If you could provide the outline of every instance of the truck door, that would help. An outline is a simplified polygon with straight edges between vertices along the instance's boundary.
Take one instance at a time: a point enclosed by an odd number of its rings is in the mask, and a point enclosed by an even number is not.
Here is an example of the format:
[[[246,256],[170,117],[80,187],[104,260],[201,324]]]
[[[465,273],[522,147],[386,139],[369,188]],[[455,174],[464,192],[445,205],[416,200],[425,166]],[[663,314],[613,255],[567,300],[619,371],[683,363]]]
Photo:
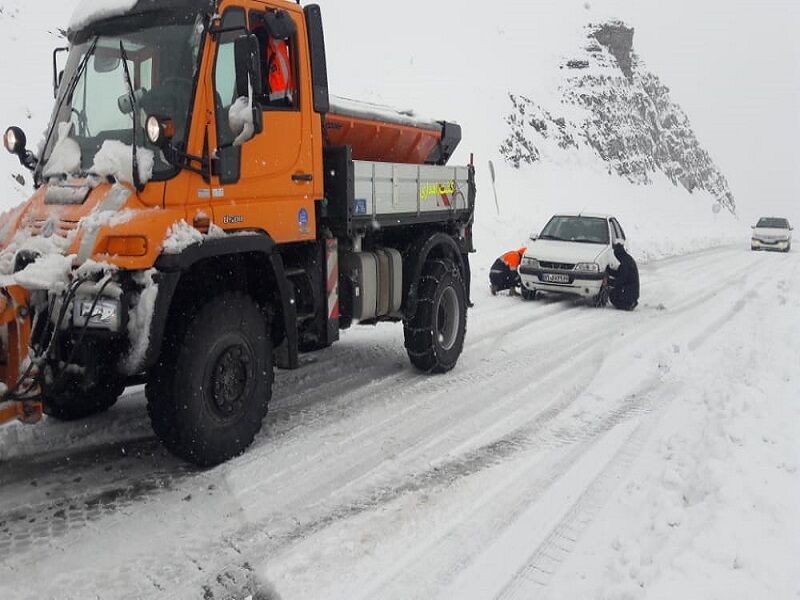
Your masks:
[[[219,159],[218,184],[213,191],[215,222],[226,230],[263,229],[278,243],[316,239],[314,201],[321,196],[321,175],[317,175],[314,161],[312,104],[307,82],[310,78],[304,52],[305,38],[302,13],[268,8],[261,2],[247,2],[248,13],[238,7],[229,8],[223,15],[222,29],[236,27],[246,19],[248,30],[258,37],[262,64],[262,88],[253,91],[253,101],[263,109],[263,131],[240,146],[231,146],[235,138],[229,123],[230,108],[236,102],[235,83],[234,42],[244,31],[219,35],[214,77],[218,153]],[[282,78],[286,84],[282,90],[272,90]]]

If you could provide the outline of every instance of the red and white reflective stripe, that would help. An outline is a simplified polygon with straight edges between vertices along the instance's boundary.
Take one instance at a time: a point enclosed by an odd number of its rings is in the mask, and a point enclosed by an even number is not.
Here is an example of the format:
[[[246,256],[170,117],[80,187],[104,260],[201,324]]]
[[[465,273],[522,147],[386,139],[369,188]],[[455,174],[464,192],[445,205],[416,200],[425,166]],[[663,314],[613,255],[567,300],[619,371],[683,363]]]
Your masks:
[[[338,240],[334,239],[326,240],[327,283],[328,301],[329,320],[339,319],[340,315],[339,286],[338,244]]]

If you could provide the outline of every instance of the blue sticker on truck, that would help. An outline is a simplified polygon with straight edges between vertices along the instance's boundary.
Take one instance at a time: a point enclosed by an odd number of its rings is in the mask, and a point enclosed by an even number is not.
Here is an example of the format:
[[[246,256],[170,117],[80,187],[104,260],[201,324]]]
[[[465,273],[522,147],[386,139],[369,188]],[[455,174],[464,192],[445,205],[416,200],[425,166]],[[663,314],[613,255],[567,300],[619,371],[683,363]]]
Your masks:
[[[298,217],[298,221],[301,233],[309,233],[309,212],[304,208],[299,211]]]
[[[358,198],[354,199],[353,214],[356,216],[363,216],[368,214],[367,206],[367,199]]]

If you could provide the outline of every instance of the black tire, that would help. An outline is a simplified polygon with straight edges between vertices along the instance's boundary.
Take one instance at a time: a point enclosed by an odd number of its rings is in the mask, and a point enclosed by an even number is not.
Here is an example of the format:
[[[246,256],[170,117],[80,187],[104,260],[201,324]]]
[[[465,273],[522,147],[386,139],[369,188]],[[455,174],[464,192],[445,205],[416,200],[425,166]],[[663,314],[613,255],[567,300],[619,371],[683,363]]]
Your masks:
[[[251,445],[262,426],[272,394],[273,372],[272,344],[267,320],[260,308],[250,297],[240,293],[225,293],[211,299],[170,336],[162,350],[162,359],[151,375],[146,390],[149,412],[153,429],[166,447],[176,456],[202,467],[215,466],[241,454]]]
[[[597,308],[604,308],[608,305],[609,301],[609,286],[604,283],[599,292],[592,300],[592,305]]]
[[[426,263],[419,284],[419,298],[416,313],[413,319],[404,322],[405,344],[411,363],[418,369],[426,373],[442,374],[450,371],[455,367],[462,352],[466,334],[467,312],[466,290],[458,268],[450,259],[434,259]]]
[[[43,399],[43,409],[45,414],[55,419],[63,421],[77,421],[107,411],[115,404],[125,389],[125,383],[123,377],[109,373],[101,376],[101,381],[95,385],[83,388],[78,380],[70,380],[59,390],[46,393]]]
[[[522,290],[521,294],[524,301],[532,301],[536,300],[537,294],[537,290],[530,290],[522,286]]]

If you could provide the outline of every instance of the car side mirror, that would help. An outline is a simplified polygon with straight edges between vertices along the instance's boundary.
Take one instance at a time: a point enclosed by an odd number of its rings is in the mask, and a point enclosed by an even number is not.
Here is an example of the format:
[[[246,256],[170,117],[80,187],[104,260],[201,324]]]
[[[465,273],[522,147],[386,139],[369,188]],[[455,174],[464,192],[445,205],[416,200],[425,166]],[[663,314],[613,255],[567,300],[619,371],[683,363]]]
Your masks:
[[[535,233],[531,233],[529,237],[530,241],[537,241],[539,236]]]
[[[755,225],[751,226],[751,229],[755,230],[757,227],[758,226]]]

